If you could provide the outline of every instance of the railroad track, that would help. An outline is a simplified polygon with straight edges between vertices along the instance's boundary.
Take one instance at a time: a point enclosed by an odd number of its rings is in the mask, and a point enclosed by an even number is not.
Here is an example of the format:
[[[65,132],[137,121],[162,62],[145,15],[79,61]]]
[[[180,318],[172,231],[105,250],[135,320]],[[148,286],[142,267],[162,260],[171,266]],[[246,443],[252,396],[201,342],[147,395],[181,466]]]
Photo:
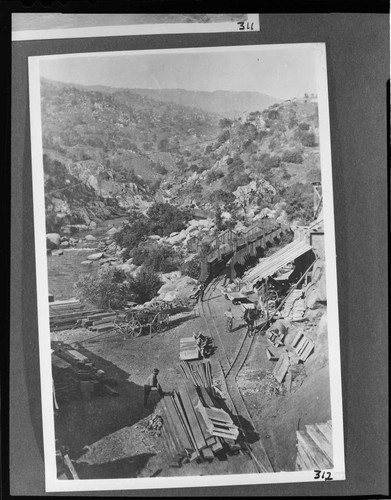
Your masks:
[[[218,340],[218,346],[222,348],[219,362],[214,364],[223,374],[222,380],[231,410],[236,420],[236,424],[242,432],[246,439],[246,449],[254,463],[256,468],[260,472],[273,472],[273,468],[262,444],[254,438],[255,430],[254,424],[236,382],[236,378],[248,355],[255,338],[255,334],[251,337],[245,336],[241,343],[233,363],[230,363],[227,355],[218,329],[214,319],[214,313],[210,305],[209,300],[213,294],[221,278],[218,277],[213,280],[211,284],[204,293],[204,302],[198,302],[197,308],[205,323],[207,331],[214,340]],[[240,415],[246,422],[245,427],[240,418]]]

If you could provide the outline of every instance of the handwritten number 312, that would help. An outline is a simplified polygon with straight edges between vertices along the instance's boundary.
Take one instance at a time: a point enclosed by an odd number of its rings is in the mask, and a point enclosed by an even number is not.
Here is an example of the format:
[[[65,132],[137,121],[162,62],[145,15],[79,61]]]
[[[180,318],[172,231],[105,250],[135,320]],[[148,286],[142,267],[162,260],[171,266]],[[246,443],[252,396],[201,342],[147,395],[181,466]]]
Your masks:
[[[251,23],[242,21],[241,22],[237,22],[237,23],[239,26],[239,30],[254,30],[254,24],[252,21]]]
[[[315,479],[323,479],[327,481],[329,480],[333,480],[333,478],[331,476],[331,472],[329,471],[323,471],[323,472],[320,470],[314,470],[315,475],[314,478]]]

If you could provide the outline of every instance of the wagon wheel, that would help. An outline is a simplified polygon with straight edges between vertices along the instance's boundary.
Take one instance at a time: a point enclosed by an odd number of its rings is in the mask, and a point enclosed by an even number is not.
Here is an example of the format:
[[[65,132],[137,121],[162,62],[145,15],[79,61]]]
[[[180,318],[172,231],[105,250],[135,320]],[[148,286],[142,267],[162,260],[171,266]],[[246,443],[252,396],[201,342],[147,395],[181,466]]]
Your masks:
[[[142,324],[134,317],[130,317],[128,322],[126,325],[126,338],[138,336],[141,334],[142,330]]]
[[[152,330],[159,333],[166,330],[168,326],[168,314],[160,312],[153,318],[152,323]]]
[[[127,338],[127,323],[124,322],[120,320],[116,319],[114,322],[114,328],[123,338]]]
[[[278,298],[278,294],[276,290],[269,290],[267,294],[267,300],[271,300],[276,301]]]
[[[154,301],[149,304],[150,311],[151,310],[155,311],[160,310],[162,304],[161,301]]]

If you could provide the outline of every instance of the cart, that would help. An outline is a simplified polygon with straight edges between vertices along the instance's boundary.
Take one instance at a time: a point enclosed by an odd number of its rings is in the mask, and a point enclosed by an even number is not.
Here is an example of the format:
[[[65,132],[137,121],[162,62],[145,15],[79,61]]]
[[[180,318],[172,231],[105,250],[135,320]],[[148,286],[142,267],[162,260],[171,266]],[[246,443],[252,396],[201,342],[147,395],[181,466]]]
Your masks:
[[[159,311],[153,309],[145,308],[143,309],[127,311],[117,314],[114,324],[114,328],[126,339],[133,337],[141,336],[143,332],[148,328],[150,334],[163,332],[168,328],[169,322],[169,314],[163,310]]]

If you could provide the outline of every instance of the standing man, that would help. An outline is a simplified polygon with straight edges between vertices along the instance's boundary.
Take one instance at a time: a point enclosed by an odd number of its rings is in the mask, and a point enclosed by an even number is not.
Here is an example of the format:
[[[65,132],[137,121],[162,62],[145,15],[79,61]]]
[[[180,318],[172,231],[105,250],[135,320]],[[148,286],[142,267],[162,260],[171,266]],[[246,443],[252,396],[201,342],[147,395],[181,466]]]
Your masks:
[[[200,301],[203,302],[204,293],[205,289],[205,285],[204,281],[201,281],[200,286]]]
[[[233,315],[231,309],[231,307],[229,307],[224,313],[227,319],[227,329],[230,333],[232,331],[233,323]]]
[[[160,397],[163,397],[163,392],[157,377],[158,377],[159,371],[156,367],[152,373],[147,379],[144,385],[144,405],[145,409],[147,407],[148,399],[150,393],[153,387],[156,387]]]
[[[250,337],[253,335],[255,319],[255,315],[253,309],[246,309],[245,313],[244,314],[244,319],[247,324],[247,333],[249,336]]]

